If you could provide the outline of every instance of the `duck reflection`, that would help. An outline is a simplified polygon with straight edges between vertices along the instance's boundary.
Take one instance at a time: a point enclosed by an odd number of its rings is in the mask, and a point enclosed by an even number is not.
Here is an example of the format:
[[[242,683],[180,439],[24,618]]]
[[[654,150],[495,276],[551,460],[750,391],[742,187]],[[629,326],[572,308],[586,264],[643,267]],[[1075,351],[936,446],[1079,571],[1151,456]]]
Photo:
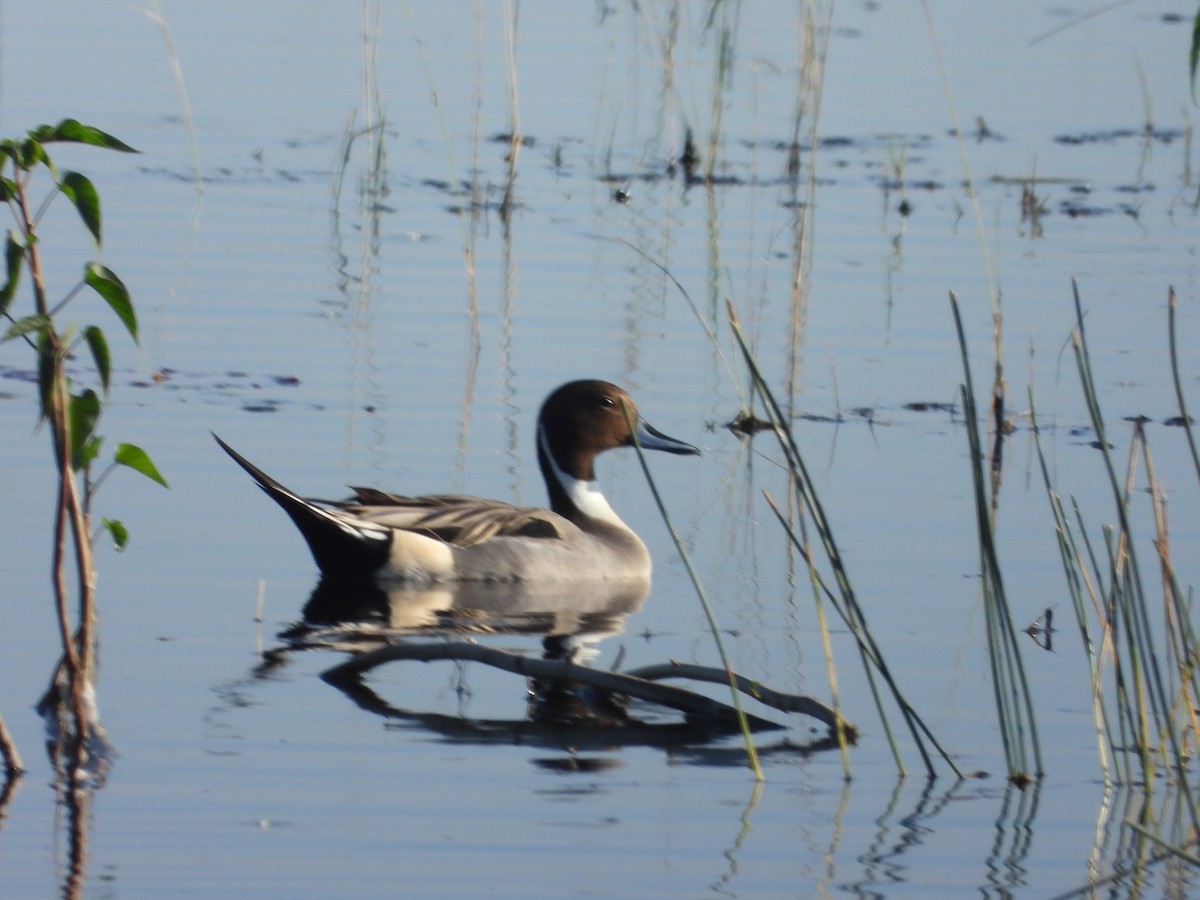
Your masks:
[[[326,578],[318,583],[303,610],[303,621],[282,634],[291,649],[327,648],[361,653],[421,638],[477,638],[487,635],[516,635],[542,638],[542,659],[585,665],[597,657],[599,641],[623,632],[627,618],[640,610],[651,588],[648,577],[588,583],[464,582],[447,584],[386,586],[370,579]],[[527,725],[616,728],[632,725],[623,698],[575,679],[531,676],[527,678]],[[328,673],[323,677],[365,709],[390,717],[413,717],[387,704],[358,676],[348,678]],[[461,738],[465,721],[443,722],[439,716],[420,716],[422,721]],[[472,723],[485,731],[501,723]]]
[[[441,584],[384,586],[371,579],[325,578],[317,585],[303,610],[303,622],[284,637],[292,638],[318,634],[331,628],[358,629],[381,638],[458,635],[485,633],[537,635],[558,638],[598,639],[623,632],[625,618],[641,609],[651,586],[648,578],[579,583],[503,582],[462,582]]]
[[[348,659],[322,673],[321,678],[363,709],[393,722],[414,725],[462,743],[517,743],[569,751],[569,757],[535,760],[541,766],[606,767],[613,761],[581,758],[577,753],[635,745],[669,748],[696,747],[739,732],[734,708],[682,688],[654,683],[646,679],[701,676],[694,674],[649,674],[651,669],[671,669],[670,664],[626,673],[590,668],[602,640],[623,633],[627,618],[640,610],[649,592],[649,579],[560,583],[461,583],[414,586],[325,577],[316,587],[303,610],[303,620],[280,635],[286,644],[265,654],[256,675],[263,678],[298,651],[330,649],[351,654]],[[524,676],[527,695],[524,715],[520,720],[472,718],[400,708],[379,695],[365,678],[377,666],[403,660],[473,662]],[[508,635],[541,638],[540,657],[499,649],[483,638]],[[777,749],[792,754],[832,749],[837,742],[828,736],[801,745],[785,740]],[[752,731],[781,729],[785,726],[748,714],[746,720]],[[647,704],[648,718],[632,716],[628,707],[630,695]]]

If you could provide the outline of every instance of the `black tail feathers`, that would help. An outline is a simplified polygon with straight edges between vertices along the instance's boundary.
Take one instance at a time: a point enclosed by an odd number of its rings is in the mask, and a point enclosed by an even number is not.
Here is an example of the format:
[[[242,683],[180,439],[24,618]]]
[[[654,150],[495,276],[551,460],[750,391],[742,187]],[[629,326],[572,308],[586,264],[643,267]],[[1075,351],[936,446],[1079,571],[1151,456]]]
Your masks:
[[[365,523],[356,523],[349,514],[326,508],[299,496],[268,475],[235,451],[214,433],[214,438],[224,451],[250,475],[262,490],[270,496],[291,518],[305,539],[319,568],[325,575],[356,576],[369,575],[386,563],[391,543],[391,534],[388,529]]]

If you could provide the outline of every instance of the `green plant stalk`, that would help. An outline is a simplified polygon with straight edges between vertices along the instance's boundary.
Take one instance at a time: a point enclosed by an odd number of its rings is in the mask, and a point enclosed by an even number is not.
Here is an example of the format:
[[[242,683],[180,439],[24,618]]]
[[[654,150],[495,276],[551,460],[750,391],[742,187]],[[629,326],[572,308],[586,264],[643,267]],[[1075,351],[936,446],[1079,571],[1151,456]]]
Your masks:
[[[1093,641],[1091,637],[1083,594],[1082,560],[1060,498],[1053,488],[1039,430],[1034,393],[1031,385],[1028,394],[1032,433],[1041,474],[1054,521],[1057,544],[1085,656],[1088,661],[1098,754],[1107,788],[1112,786],[1112,774],[1110,770],[1116,761],[1109,752],[1112,742],[1107,711],[1103,701],[1102,681]]]
[[[1198,11],[1193,21],[1193,25],[1189,56],[1190,85],[1193,104],[1197,104],[1196,83],[1196,77],[1197,69],[1200,64],[1200,11]]]
[[[742,705],[734,670],[731,664],[711,605],[701,582],[671,521],[651,473],[642,448],[636,436],[636,427],[627,404],[622,401],[622,410],[631,434],[638,459],[654,500],[680,557],[684,564],[699,599],[716,646],[721,663],[728,677],[733,705],[746,748],[748,765],[759,782],[764,781],[764,776],[748,722]]]
[[[730,316],[733,330],[751,371],[753,391],[763,397],[764,404],[777,438],[787,458],[794,488],[816,521],[818,531],[828,558],[832,539],[822,526],[823,518],[819,518],[803,495],[801,475],[807,473],[794,463],[790,431],[785,428],[782,414],[769,391],[761,394],[760,387],[761,376],[744,340],[730,304]],[[826,593],[855,638],[874,702],[895,762],[901,775],[906,774],[906,769],[877,686],[872,665],[877,669],[883,668],[868,635],[864,635],[860,621],[848,607],[836,601],[832,592],[826,588]],[[785,528],[793,545],[811,569],[812,562],[803,545],[776,509],[776,514]],[[836,560],[833,565],[843,599],[847,596],[848,580],[843,572],[838,574],[840,558],[833,544]],[[914,732],[914,738],[929,775],[933,775],[932,761],[925,752],[919,736]]]
[[[987,637],[988,655],[994,699],[1010,780],[1029,770],[1023,752],[1023,742],[1016,736],[1020,730],[1018,714],[1013,706],[1008,703],[1005,686],[1009,672],[999,655],[1003,638],[1003,627],[998,621],[996,588],[992,580],[991,554],[993,547],[981,468],[982,452],[979,441],[977,415],[969,383],[960,388],[967,434],[980,557],[980,580]]]
[[[1073,336],[1073,343],[1086,403],[1099,444],[1115,501],[1128,567],[1126,574],[1129,586],[1136,592],[1135,601],[1128,604],[1128,613],[1138,632],[1132,639],[1142,655],[1136,662],[1144,662],[1147,670],[1147,691],[1153,711],[1170,744],[1167,763],[1173,770],[1180,786],[1186,786],[1187,780],[1179,737],[1169,718],[1170,705],[1166,700],[1157,655],[1153,649],[1147,610],[1141,590],[1141,580],[1127,507],[1128,495],[1120,490],[1108,446],[1107,435],[1093,378],[1084,325],[1082,307],[1077,284],[1073,278],[1072,283],[1077,323]],[[1200,833],[1200,811],[1192,791],[1184,790],[1192,827]],[[1147,771],[1146,790],[1151,785]],[[1135,434],[1140,433],[1140,425],[1135,427]]]
[[[1118,744],[1127,756],[1136,755],[1144,773],[1149,766],[1144,754],[1144,743],[1134,736],[1137,726],[1138,716],[1133,712],[1141,701],[1137,691],[1137,677],[1133,661],[1127,665],[1121,651],[1122,642],[1126,640],[1124,618],[1121,614],[1122,607],[1119,597],[1120,586],[1113,544],[1113,529],[1107,525],[1102,528],[1104,544],[1109,564],[1107,579],[1109,586],[1104,608],[1104,617],[1108,630],[1108,645],[1111,657],[1118,715]],[[1131,670],[1132,680],[1126,673],[1126,667]],[[1132,773],[1132,762],[1128,769]]]
[[[1119,707],[1127,726],[1124,738],[1132,741],[1142,769],[1142,780],[1148,785],[1153,782],[1152,729],[1150,724],[1156,713],[1147,707],[1154,702],[1149,695],[1143,661],[1147,658],[1140,649],[1140,630],[1135,610],[1141,600],[1134,595],[1140,586],[1140,576],[1133,578],[1128,553],[1132,537],[1123,530],[1104,529],[1110,567],[1109,580],[1112,594],[1110,615],[1116,640],[1114,656],[1115,670],[1122,693]],[[1119,501],[1126,510],[1130,501],[1133,474],[1131,468],[1127,475],[1128,480]]]
[[[90,180],[79,172],[57,172],[44,146],[56,142],[76,143],[127,152],[137,152],[112,136],[69,118],[28,132],[25,139],[0,141],[0,194],[14,216],[16,227],[9,231],[5,251],[7,278],[0,289],[0,311],[13,322],[4,338],[23,337],[36,351],[41,418],[48,421],[57,479],[53,529],[51,581],[63,656],[43,703],[53,698],[54,714],[62,720],[50,749],[61,778],[74,787],[87,765],[90,740],[103,741],[102,731],[94,718],[93,686],[95,673],[95,580],[89,520],[92,486],[89,470],[102,442],[93,429],[103,407],[99,395],[90,388],[74,395],[64,362],[71,352],[73,329],[59,330],[56,317],[84,286],[90,287],[109,305],[136,342],[137,320],[126,289],[113,272],[96,262],[85,264],[83,280],[53,307],[48,303],[37,230],[41,218],[59,193],[67,197],[98,247],[101,239],[100,199]],[[97,326],[87,326],[78,343],[86,343],[95,364],[100,388],[107,393],[111,377],[111,361],[106,337]],[[142,449],[121,443],[114,456],[114,463],[132,467],[165,486],[165,481]],[[14,320],[9,311],[23,269],[28,271],[32,286],[33,313]],[[43,167],[53,176],[54,188],[34,214],[30,209],[28,189],[36,170]],[[79,602],[74,634],[68,608],[67,553],[74,557]],[[105,520],[105,526],[120,544],[125,540],[124,526]],[[66,719],[73,719],[74,735],[66,735]],[[5,176],[3,167],[12,162],[12,177]],[[64,752],[69,761],[59,768]]]
[[[1200,457],[1191,419],[1188,413],[1181,382],[1178,360],[1176,328],[1176,296],[1174,288],[1170,287],[1168,293],[1168,330],[1171,372],[1182,423],[1186,435],[1191,456],[1198,480],[1200,482]],[[1200,22],[1200,13],[1198,13],[1198,22]]]
[[[790,429],[745,340],[732,303],[727,302],[727,312],[731,328],[751,375],[753,391],[761,398],[772,423],[776,438],[786,457],[798,498],[809,511],[838,584],[845,606],[843,616],[857,643],[864,659],[869,659],[886,683],[909,728],[929,776],[934,777],[936,772],[925,744],[927,740],[956,775],[961,777],[961,772],[901,692],[871,635],[864,614],[859,606],[829,524]],[[903,763],[891,732],[882,703],[877,701],[877,707],[900,771],[904,772]]]
[[[981,582],[988,638],[988,647],[994,694],[1010,779],[1019,779],[1032,774],[1040,778],[1043,770],[1032,702],[1003,586],[985,492],[982,468],[983,455],[978,435],[978,419],[967,372],[968,383],[961,388],[969,448],[981,560]],[[960,341],[964,340],[960,324]],[[962,345],[966,362],[965,341]],[[1032,753],[1032,761],[1027,755],[1027,750]]]
[[[1116,648],[1115,622],[1107,599],[1102,605],[1097,598],[1097,593],[1103,593],[1102,588],[1104,581],[1096,552],[1088,535],[1082,512],[1076,499],[1072,497],[1072,505],[1075,521],[1084,546],[1093,575],[1091,581],[1096,587],[1089,587],[1101,631],[1097,659],[1097,681],[1093,688],[1098,697],[1102,698],[1103,674],[1106,660],[1111,660],[1120,700],[1124,701],[1125,694]],[[1130,742],[1124,738],[1124,726],[1122,714],[1106,716],[1106,736],[1117,774],[1117,781],[1122,784],[1128,784],[1131,767],[1129,762]],[[1122,736],[1117,738],[1113,733],[1114,721]],[[1081,560],[1079,564],[1082,577],[1087,577]],[[1123,701],[1117,709],[1126,708]],[[1086,613],[1076,612],[1086,617]]]
[[[968,347],[956,295],[950,292],[950,303],[960,349],[965,382],[961,389],[969,448],[981,561],[981,583],[988,634],[988,648],[998,715],[1010,777],[1017,778],[1029,775],[1032,761],[1032,774],[1039,777],[1044,773],[1032,700],[1005,593],[989,510],[985,496],[982,468],[983,455],[979,435]],[[1026,757],[1027,750],[1032,754],[1032,760]]]
[[[67,381],[63,366],[65,351],[59,336],[51,326],[43,331],[42,339],[46,345],[40,350],[50,358],[52,367],[49,414],[58,480],[53,533],[52,581],[63,653],[70,680],[72,710],[76,727],[76,758],[89,732],[86,695],[93,673],[94,575],[89,532],[77,489],[72,466]],[[18,222],[26,245],[25,256],[31,279],[37,314],[50,317],[34,217],[30,215],[25,181],[16,178],[15,206]],[[72,637],[67,606],[67,589],[65,581],[66,529],[68,520],[71,527],[76,563],[79,594],[77,635]]]
[[[1154,760],[1152,749],[1156,743],[1152,724],[1164,711],[1157,704],[1147,679],[1147,664],[1154,649],[1147,643],[1137,611],[1144,608],[1144,598],[1141,594],[1141,579],[1130,556],[1132,549],[1132,535],[1122,528],[1106,532],[1111,567],[1110,580],[1112,586],[1114,623],[1124,647],[1125,668],[1130,671],[1126,689],[1133,700],[1122,705],[1141,765],[1143,782],[1148,786],[1154,782]],[[1131,450],[1126,482],[1118,500],[1123,513],[1127,511],[1132,498],[1135,451]],[[1107,457],[1107,442],[1103,451]]]
[[[827,619],[819,588],[819,578],[811,557],[806,567],[811,585],[823,652],[826,662],[826,674],[829,685],[831,702],[838,718],[834,731],[838,744],[843,767],[844,777],[849,781],[851,770],[850,765],[848,736],[841,716],[840,693],[832,643]]]
[[[1181,692],[1190,690],[1190,698],[1186,702],[1185,709],[1192,722],[1192,730],[1198,745],[1200,745],[1200,673],[1200,667],[1195,648],[1199,646],[1198,637],[1192,625],[1194,610],[1190,601],[1185,599],[1172,566],[1168,564],[1168,590],[1176,633],[1174,650],[1180,671]]]
[[[1178,684],[1171,688],[1176,697],[1171,706],[1178,712],[1187,711],[1193,737],[1200,741],[1200,728],[1194,711],[1200,701],[1200,681],[1197,677],[1192,648],[1196,646],[1189,613],[1184,604],[1171,560],[1167,519],[1165,492],[1157,479],[1148,441],[1142,440],[1142,456],[1155,522],[1155,547],[1158,553],[1164,594],[1163,601],[1169,651],[1173,664],[1169,671],[1179,676]],[[1171,715],[1172,721],[1177,721],[1177,716]]]

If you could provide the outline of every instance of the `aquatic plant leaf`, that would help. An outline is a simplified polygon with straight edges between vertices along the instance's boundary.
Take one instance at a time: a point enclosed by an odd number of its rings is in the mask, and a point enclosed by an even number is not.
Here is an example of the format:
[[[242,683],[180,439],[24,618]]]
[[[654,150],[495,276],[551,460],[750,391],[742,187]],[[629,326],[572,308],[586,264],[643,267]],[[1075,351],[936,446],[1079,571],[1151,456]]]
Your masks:
[[[58,365],[57,354],[49,337],[49,326],[40,330],[37,350],[38,356],[38,378],[39,394],[41,405],[41,418],[49,419],[52,402],[52,397]]]
[[[136,318],[129,293],[117,275],[106,267],[96,262],[90,262],[85,267],[85,282],[105,300],[121,320],[136,343],[138,339]]]
[[[98,456],[104,440],[100,436],[93,435],[90,439],[83,444],[73,460],[73,467],[77,470],[87,469]]]
[[[103,389],[107,393],[110,385],[111,365],[111,359],[107,342],[102,330],[97,326],[89,326],[84,329],[83,335],[91,351]]]
[[[38,314],[31,314],[15,321],[5,333],[4,340],[10,340],[34,332],[41,332],[51,327],[52,322],[49,317]]]
[[[6,311],[14,295],[19,282],[19,277],[25,249],[26,243],[16,231],[10,229],[7,237],[5,251],[7,278],[0,290],[0,316]]]
[[[88,389],[70,398],[68,414],[70,426],[72,468],[77,471],[86,467],[99,449],[98,442],[95,447],[88,446],[93,443],[93,433],[101,412],[101,406],[99,398],[93,390]],[[91,459],[87,454],[91,450]]]
[[[1193,103],[1198,105],[1196,99],[1196,76],[1198,64],[1200,61],[1200,11],[1199,9],[1194,20],[1189,62],[1190,66],[1191,86],[1191,91]]]
[[[118,551],[123,551],[128,543],[129,537],[128,531],[121,521],[112,519],[102,518],[101,522],[103,529],[107,531],[111,536],[114,544],[114,548]]]
[[[39,143],[60,142],[68,142],[81,143],[119,151],[135,153],[139,152],[113,136],[97,128],[85,125],[74,119],[69,118],[61,120],[56,126],[43,125],[29,133],[31,139]]]
[[[43,163],[53,171],[53,166],[41,142],[31,138],[20,143],[17,147],[16,163],[21,168],[27,170],[34,168],[39,163]]]
[[[97,244],[101,244],[101,214],[98,194],[91,180],[79,172],[69,171],[64,173],[59,183],[59,190],[70,199]]]
[[[133,469],[165,487],[169,487],[168,483],[158,470],[146,452],[135,445],[124,443],[118,445],[113,459],[116,463]]]
[[[6,157],[12,160],[15,168],[26,171],[33,168],[40,162],[45,164],[53,171],[53,166],[41,143],[36,138],[31,137],[24,140],[8,139],[0,142],[0,157]]]

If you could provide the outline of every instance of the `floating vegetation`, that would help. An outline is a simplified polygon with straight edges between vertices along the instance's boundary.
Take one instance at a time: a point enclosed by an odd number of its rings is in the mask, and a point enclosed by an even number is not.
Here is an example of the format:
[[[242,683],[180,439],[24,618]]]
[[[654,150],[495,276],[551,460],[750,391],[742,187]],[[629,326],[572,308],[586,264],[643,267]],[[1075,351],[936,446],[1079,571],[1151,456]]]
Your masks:
[[[1148,139],[1160,144],[1171,144],[1184,138],[1186,133],[1179,129],[1160,129],[1146,127],[1141,129],[1131,128],[1118,128],[1101,131],[1059,135],[1053,138],[1056,143],[1071,146],[1095,144],[1112,144],[1132,139],[1144,140]]]

